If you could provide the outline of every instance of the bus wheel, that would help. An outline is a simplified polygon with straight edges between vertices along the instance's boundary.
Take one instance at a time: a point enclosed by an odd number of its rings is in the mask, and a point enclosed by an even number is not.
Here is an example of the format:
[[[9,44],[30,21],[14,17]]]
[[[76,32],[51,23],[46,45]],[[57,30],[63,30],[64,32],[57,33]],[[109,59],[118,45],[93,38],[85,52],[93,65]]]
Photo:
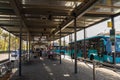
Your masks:
[[[90,60],[93,60],[94,58],[94,56],[92,54],[90,57]]]

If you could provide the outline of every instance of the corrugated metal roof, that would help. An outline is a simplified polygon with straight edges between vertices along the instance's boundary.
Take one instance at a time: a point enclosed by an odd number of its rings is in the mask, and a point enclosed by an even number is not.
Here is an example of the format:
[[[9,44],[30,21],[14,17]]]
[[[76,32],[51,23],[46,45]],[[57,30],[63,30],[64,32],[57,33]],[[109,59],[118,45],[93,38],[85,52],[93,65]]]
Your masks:
[[[80,30],[82,30],[84,28],[90,27],[91,25],[96,24],[100,22],[108,19],[112,16],[115,16],[120,14],[120,1],[118,0],[0,0],[0,26],[10,32],[17,36],[19,35],[21,23],[24,27],[23,28],[23,32],[24,34],[22,35],[25,40],[27,35],[29,32],[31,37],[40,36],[40,37],[44,35],[45,36],[46,36],[48,40],[52,40],[54,35],[54,39],[57,39],[59,35],[60,26],[62,29],[62,36],[65,36],[74,32],[74,16],[73,14],[75,13],[77,17],[77,31]],[[32,37],[31,39],[33,39]]]

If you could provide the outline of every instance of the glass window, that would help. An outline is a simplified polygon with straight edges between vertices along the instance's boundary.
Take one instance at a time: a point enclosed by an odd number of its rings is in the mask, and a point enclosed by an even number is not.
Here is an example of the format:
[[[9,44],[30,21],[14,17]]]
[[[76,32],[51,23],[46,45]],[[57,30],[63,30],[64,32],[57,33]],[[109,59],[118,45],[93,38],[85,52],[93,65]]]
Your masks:
[[[117,38],[116,41],[116,51],[119,52],[120,52],[120,38]]]

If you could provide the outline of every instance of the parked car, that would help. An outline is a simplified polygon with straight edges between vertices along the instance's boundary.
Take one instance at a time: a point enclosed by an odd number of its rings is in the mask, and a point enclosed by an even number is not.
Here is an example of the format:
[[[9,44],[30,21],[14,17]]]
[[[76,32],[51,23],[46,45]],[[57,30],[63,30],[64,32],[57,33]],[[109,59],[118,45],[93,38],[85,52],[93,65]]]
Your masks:
[[[19,50],[15,50],[17,51],[13,51],[11,52],[10,61],[20,60],[19,59]],[[26,54],[25,56],[26,52],[27,51],[23,50],[21,52],[22,56],[21,54],[22,58],[26,56]]]
[[[20,60],[19,59],[19,51],[13,51],[11,52],[10,61]]]

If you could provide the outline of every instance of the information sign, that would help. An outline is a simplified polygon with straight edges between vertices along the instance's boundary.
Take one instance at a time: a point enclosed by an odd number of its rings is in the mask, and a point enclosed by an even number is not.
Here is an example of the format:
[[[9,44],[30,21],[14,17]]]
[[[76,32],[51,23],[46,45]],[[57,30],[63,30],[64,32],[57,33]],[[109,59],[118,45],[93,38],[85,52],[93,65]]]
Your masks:
[[[111,42],[115,42],[115,29],[111,29],[110,32],[110,38]]]

